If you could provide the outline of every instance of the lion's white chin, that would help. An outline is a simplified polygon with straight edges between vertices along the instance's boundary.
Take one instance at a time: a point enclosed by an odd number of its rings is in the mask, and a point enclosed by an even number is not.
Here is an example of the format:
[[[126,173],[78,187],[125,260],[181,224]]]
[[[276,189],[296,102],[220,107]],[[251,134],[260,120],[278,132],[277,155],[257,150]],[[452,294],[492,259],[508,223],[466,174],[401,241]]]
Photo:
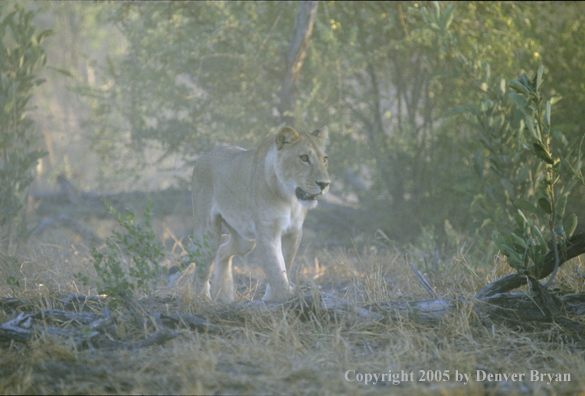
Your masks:
[[[311,209],[316,207],[318,202],[317,200],[299,200],[299,202],[304,208]]]

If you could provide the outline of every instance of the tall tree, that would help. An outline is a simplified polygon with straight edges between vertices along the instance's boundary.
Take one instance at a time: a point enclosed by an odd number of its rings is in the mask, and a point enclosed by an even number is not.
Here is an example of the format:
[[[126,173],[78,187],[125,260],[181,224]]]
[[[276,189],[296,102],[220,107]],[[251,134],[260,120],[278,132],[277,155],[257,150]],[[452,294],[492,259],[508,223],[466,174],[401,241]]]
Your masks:
[[[306,56],[306,52],[310,41],[317,12],[318,5],[318,1],[299,2],[292,37],[286,55],[286,73],[280,93],[279,111],[285,124],[294,125],[294,118],[290,115],[295,109],[295,92],[302,66]]]

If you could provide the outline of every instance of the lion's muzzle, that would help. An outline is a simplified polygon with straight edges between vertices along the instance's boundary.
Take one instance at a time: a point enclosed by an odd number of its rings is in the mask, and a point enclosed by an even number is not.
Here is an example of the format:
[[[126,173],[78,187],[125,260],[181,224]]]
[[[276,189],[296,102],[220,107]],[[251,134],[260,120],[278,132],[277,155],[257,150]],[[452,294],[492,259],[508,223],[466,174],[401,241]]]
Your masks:
[[[295,188],[295,194],[298,199],[302,201],[311,201],[316,200],[316,199],[319,195],[323,195],[327,191],[330,184],[329,182],[316,182],[316,183],[319,187],[321,191],[315,194],[311,194],[307,192],[300,187]]]
[[[320,192],[316,194],[310,194],[306,192],[306,191],[299,187],[298,186],[295,190],[295,194],[298,199],[302,201],[307,201],[316,200],[316,197],[322,193]]]

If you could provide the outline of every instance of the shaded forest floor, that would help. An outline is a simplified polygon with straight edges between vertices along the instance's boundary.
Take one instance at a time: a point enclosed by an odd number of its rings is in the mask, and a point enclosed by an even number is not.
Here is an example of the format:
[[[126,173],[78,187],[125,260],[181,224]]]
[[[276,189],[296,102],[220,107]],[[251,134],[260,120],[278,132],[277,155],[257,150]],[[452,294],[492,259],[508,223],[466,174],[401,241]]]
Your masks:
[[[495,323],[487,324],[474,314],[472,298],[483,286],[507,273],[507,265],[497,258],[486,257],[482,263],[469,262],[460,256],[424,274],[441,298],[469,298],[470,303],[430,325],[417,319],[416,313],[395,316],[393,321],[381,321],[366,317],[302,315],[286,309],[264,310],[249,302],[261,300],[265,286],[261,270],[247,261],[236,265],[237,302],[228,306],[199,300],[192,290],[188,271],[170,287],[163,287],[155,293],[156,298],[142,301],[143,308],[151,315],[193,315],[203,321],[201,326],[177,326],[170,340],[146,346],[140,343],[156,332],[156,326],[145,319],[141,321],[123,305],[111,311],[112,321],[103,334],[113,342],[106,348],[40,331],[28,342],[3,341],[0,345],[0,394],[138,393],[165,394],[442,394],[458,395],[513,394],[531,395],[578,394],[585,391],[585,349],[582,342],[565,336],[553,323],[530,332]],[[360,250],[333,247],[301,250],[297,258],[297,284],[300,290],[328,293],[338,296],[358,307],[375,302],[423,300],[431,298],[408,266],[405,257],[416,257],[416,253],[373,247]],[[74,243],[60,244],[55,240],[66,240],[53,233],[51,238],[34,241],[17,256],[0,255],[0,324],[15,319],[21,312],[32,313],[48,309],[63,309],[62,296],[75,295],[95,296],[95,290],[82,285],[72,275],[81,272],[94,276],[87,250]],[[582,257],[564,265],[555,281],[565,292],[584,292]],[[87,303],[87,312],[102,313],[103,305]],[[41,317],[39,328],[56,325]],[[60,322],[60,328],[75,327],[75,323]],[[16,298],[21,304],[7,304]]]

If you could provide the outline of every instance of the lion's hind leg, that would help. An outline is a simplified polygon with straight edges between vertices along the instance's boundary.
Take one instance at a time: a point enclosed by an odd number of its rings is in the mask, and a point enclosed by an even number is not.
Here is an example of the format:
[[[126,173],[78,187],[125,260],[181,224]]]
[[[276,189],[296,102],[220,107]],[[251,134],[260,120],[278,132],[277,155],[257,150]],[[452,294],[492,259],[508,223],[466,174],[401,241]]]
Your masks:
[[[226,303],[233,302],[235,289],[234,285],[232,267],[232,259],[234,255],[244,256],[252,251],[255,246],[255,241],[245,239],[226,223],[223,223],[230,232],[221,236],[221,244],[218,250],[215,262],[215,279],[213,287],[213,298]]]
[[[212,250],[211,255],[208,255],[202,252],[201,262],[196,263],[196,271],[194,277],[196,293],[211,299],[210,288],[210,281],[211,273],[214,267],[214,259],[215,257],[213,249],[218,249],[221,241],[221,218],[219,216],[215,218],[204,227],[197,227],[200,223],[196,225],[194,236],[197,243],[202,244],[206,236],[208,238],[208,242]]]

